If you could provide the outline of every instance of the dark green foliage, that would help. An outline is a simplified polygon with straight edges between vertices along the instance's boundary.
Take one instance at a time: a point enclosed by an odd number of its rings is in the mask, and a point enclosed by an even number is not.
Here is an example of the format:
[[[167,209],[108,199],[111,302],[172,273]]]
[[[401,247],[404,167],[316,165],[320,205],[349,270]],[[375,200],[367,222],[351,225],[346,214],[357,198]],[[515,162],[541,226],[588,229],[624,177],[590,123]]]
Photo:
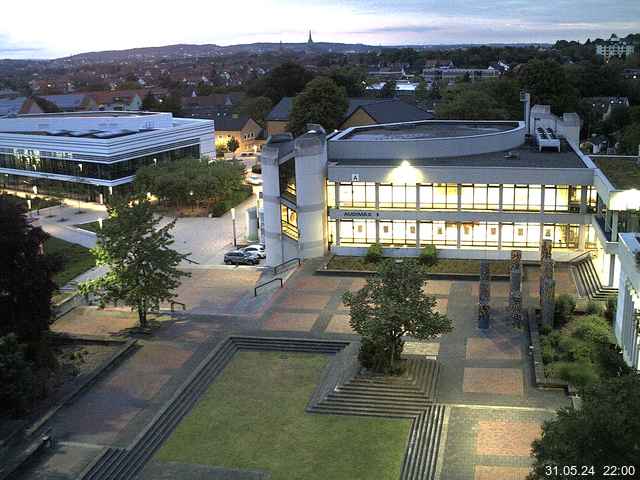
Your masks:
[[[421,80],[415,90],[415,95],[416,101],[419,105],[423,105],[427,103],[429,99],[429,92],[428,87],[426,81]]]
[[[251,187],[244,185],[241,189],[232,191],[227,198],[224,199],[213,204],[209,211],[213,217],[219,217],[225,214],[232,208],[238,205],[251,196],[253,192]]]
[[[265,126],[266,118],[273,106],[273,102],[270,98],[263,96],[258,97],[249,97],[244,100],[240,106],[240,110],[243,114],[247,115],[262,126]]]
[[[48,236],[41,228],[32,226],[27,219],[21,206],[0,196],[0,336],[5,336],[13,331],[21,342],[37,341],[48,328],[51,317],[51,297],[56,288],[52,279],[54,274],[60,267],[60,261],[42,253],[42,246]]]
[[[520,119],[522,115],[519,99],[519,86],[516,81],[504,78],[473,83],[459,84],[445,90],[442,102],[438,103],[436,112],[437,118],[450,119],[482,120],[493,119]]]
[[[627,126],[623,129],[620,143],[621,145],[621,153],[627,155],[638,155],[638,145],[640,145],[640,123],[634,123]]]
[[[297,63],[291,62],[285,62],[272,70],[266,75],[249,86],[247,94],[252,97],[268,97],[275,105],[284,97],[292,97],[296,95],[304,89],[306,84],[313,78],[313,74]]]
[[[238,141],[235,137],[231,137],[227,142],[226,146],[229,152],[235,152],[239,147],[240,146]]]
[[[591,343],[612,343],[615,341],[610,326],[605,319],[597,315],[592,315],[575,318],[573,334],[576,337]]]
[[[614,321],[616,316],[617,304],[617,297],[611,297],[607,299],[606,306],[604,313],[604,317],[608,320],[611,325]]]
[[[36,392],[36,383],[33,372],[34,365],[26,359],[24,346],[19,344],[17,337],[13,333],[5,336],[0,337],[0,411],[15,415],[20,414],[25,412],[33,402]]]
[[[175,290],[180,284],[180,278],[191,275],[176,268],[188,255],[179,253],[171,248],[174,241],[170,232],[175,224],[175,220],[162,227],[159,226],[160,218],[154,216],[152,206],[145,196],[130,200],[118,200],[108,207],[109,221],[104,223],[103,229],[97,234],[97,245],[93,251],[96,257],[97,265],[105,265],[110,268],[104,276],[84,283],[79,287],[82,293],[92,293],[98,295],[102,304],[120,301],[137,311],[141,327],[147,327],[147,314],[152,311],[157,311],[161,302],[169,301],[176,297]]]
[[[602,315],[604,310],[601,304],[598,302],[591,300],[590,300],[587,304],[585,308],[585,313],[588,315]]]
[[[561,328],[570,320],[574,313],[576,307],[576,303],[574,298],[570,295],[566,294],[561,294],[556,300],[555,306],[554,323],[554,328]]]
[[[533,471],[528,478],[532,480],[545,480],[551,477],[545,471],[547,466],[582,465],[594,465],[596,472],[601,473],[606,465],[633,465],[639,468],[638,459],[640,455],[640,401],[640,378],[636,373],[624,376],[605,380],[583,389],[581,410],[566,407],[559,410],[556,418],[544,422],[542,429],[542,438],[534,441],[532,446],[534,459]]]
[[[380,372],[395,373],[400,369],[399,362],[403,346],[402,336],[408,335],[421,340],[431,339],[437,335],[449,332],[452,328],[451,321],[445,316],[434,310],[436,303],[436,299],[425,294],[427,272],[415,260],[406,259],[400,262],[387,260],[381,263],[375,276],[368,279],[366,285],[356,293],[346,292],[343,296],[343,301],[350,310],[350,325],[362,338],[362,348],[360,357],[364,365]]]
[[[293,105],[289,119],[288,129],[296,136],[305,133],[307,123],[314,123],[322,125],[327,132],[333,131],[339,126],[348,107],[348,101],[344,88],[340,87],[332,80],[326,77],[318,77],[308,83],[302,92],[294,98]]]
[[[239,162],[223,161],[217,161],[209,163],[203,160],[184,160],[155,166],[149,166],[139,169],[136,175],[134,186],[138,193],[143,194],[148,192],[157,197],[163,204],[179,208],[186,205],[206,207],[209,211],[221,208],[217,204],[226,202],[240,191],[245,191],[244,178],[244,167]]]
[[[156,111],[160,108],[160,104],[150,90],[142,101],[141,109],[144,111]]]
[[[436,247],[433,245],[425,245],[421,250],[418,258],[418,262],[424,266],[432,266],[436,264],[438,260]]]
[[[344,88],[349,97],[362,97],[365,93],[366,70],[363,68],[355,66],[345,66],[333,69],[330,74],[330,78],[339,86]]]
[[[561,65],[555,61],[551,60],[530,59],[519,72],[519,79],[522,87],[532,94],[532,104],[546,104],[551,105],[552,112],[561,116],[564,112],[572,112],[576,110],[578,105],[579,94],[578,90],[569,83],[565,71]]]
[[[371,263],[376,263],[383,259],[383,250],[382,246],[378,243],[374,243],[368,247],[367,252],[365,256],[365,261]]]
[[[576,387],[583,387],[595,383],[599,378],[598,374],[593,365],[587,362],[579,361],[577,362],[557,362],[554,366],[553,371],[557,377],[565,380]]]

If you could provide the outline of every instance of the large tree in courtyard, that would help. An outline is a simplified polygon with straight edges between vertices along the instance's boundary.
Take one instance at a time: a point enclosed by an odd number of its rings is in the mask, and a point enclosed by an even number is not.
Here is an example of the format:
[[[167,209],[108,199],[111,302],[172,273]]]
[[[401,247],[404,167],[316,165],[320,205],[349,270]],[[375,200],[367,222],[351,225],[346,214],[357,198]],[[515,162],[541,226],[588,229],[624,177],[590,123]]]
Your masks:
[[[57,287],[51,278],[59,266],[59,262],[49,256],[43,255],[43,243],[49,237],[41,228],[32,226],[26,217],[23,208],[17,203],[4,196],[0,196],[0,337],[14,332],[20,341],[33,342],[39,339],[42,333],[48,330],[51,314],[51,296]]]
[[[290,115],[288,128],[295,135],[305,134],[307,123],[316,123],[321,125],[328,131],[332,131],[338,127],[348,107],[348,101],[344,88],[340,87],[332,80],[326,77],[318,77],[308,83],[304,90],[294,98],[293,105]]]
[[[640,399],[640,375],[634,374],[610,379],[586,388],[582,395],[583,404],[580,409],[566,407],[558,411],[557,417],[544,423],[542,429],[542,438],[533,442],[533,455],[535,460],[529,480],[541,480],[551,478],[555,475],[552,467],[557,466],[562,473],[562,466],[577,465],[595,466],[595,477],[600,478],[604,471],[605,466],[636,466],[635,474],[629,475],[625,478],[637,478],[640,473]]]
[[[188,255],[179,253],[170,247],[174,243],[171,231],[175,224],[175,220],[162,227],[159,226],[160,219],[154,216],[151,203],[144,197],[139,197],[129,202],[120,199],[108,207],[109,220],[98,234],[96,247],[93,251],[96,258],[96,264],[109,266],[109,270],[104,276],[87,282],[81,285],[81,292],[98,294],[102,304],[121,301],[137,312],[141,328],[148,327],[147,313],[158,309],[160,302],[169,301],[175,298],[175,289],[180,285],[180,278],[190,274],[177,269],[178,264]]]
[[[343,301],[350,309],[350,326],[362,336],[360,359],[363,366],[382,372],[398,372],[399,362],[404,344],[402,337],[408,335],[424,341],[452,330],[450,319],[434,310],[437,300],[424,292],[427,279],[427,271],[414,260],[407,259],[401,262],[385,261],[381,264],[376,275],[368,280],[365,286],[356,293],[346,292],[343,297]]]

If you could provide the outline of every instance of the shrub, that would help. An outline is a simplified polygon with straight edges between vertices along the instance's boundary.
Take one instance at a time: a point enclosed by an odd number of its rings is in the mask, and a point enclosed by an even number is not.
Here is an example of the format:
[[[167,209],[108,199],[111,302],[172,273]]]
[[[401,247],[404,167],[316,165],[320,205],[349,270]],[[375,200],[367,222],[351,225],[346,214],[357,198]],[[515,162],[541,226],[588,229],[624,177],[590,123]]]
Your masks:
[[[555,307],[554,320],[554,324],[555,328],[560,328],[566,324],[570,320],[574,313],[576,305],[575,299],[571,295],[565,294],[561,294],[556,300]]]
[[[583,387],[598,382],[598,375],[593,365],[586,362],[559,362],[553,365],[553,371],[556,376],[578,387]]]
[[[365,260],[370,263],[378,263],[383,257],[383,251],[382,247],[379,243],[375,243],[370,245],[365,256]]]
[[[616,316],[617,302],[617,297],[611,297],[607,299],[605,311],[604,316],[609,322],[611,325],[614,321]]]
[[[625,362],[623,358],[621,349],[615,344],[601,344],[598,350],[599,359],[598,359],[604,375],[608,377],[617,377],[630,374],[632,370]]]
[[[577,318],[575,322],[573,336],[592,343],[606,344],[613,343],[614,341],[610,327],[604,318],[593,315]]]
[[[261,164],[258,163],[258,164],[253,165],[251,168],[252,173],[256,174],[260,174],[262,173],[261,168]]]
[[[596,315],[600,316],[604,314],[602,305],[598,302],[591,300],[587,303],[587,304],[585,308],[585,313],[588,315]]]
[[[33,372],[33,364],[25,358],[24,347],[18,343],[17,338],[13,333],[0,338],[0,411],[7,412],[14,414],[19,414],[24,412],[32,402],[35,396],[36,384]]]
[[[427,267],[435,265],[437,262],[437,251],[435,245],[427,245],[422,248],[418,258],[418,262],[422,265]]]

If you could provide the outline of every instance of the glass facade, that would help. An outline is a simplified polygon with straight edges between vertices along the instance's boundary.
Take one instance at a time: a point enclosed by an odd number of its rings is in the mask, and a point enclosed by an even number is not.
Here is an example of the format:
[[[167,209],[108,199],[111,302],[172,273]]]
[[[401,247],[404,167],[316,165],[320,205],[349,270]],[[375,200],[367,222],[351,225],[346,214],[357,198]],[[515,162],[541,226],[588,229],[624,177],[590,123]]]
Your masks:
[[[31,151],[27,153],[0,153],[0,168],[7,168],[26,171],[58,174],[82,178],[89,178],[101,180],[116,180],[134,175],[137,169],[143,166],[168,162],[188,158],[200,158],[200,149],[199,145],[196,145],[111,163],[99,163],[84,161],[78,161],[57,157],[47,157],[45,152]]]
[[[294,210],[283,204],[281,204],[281,228],[283,233],[293,239],[298,241],[299,235],[297,223],[297,212]]]
[[[399,184],[363,182],[327,182],[327,195],[329,206],[333,208],[373,210],[377,208],[381,210],[391,209],[396,210],[451,210],[474,211],[505,211],[577,213],[581,211],[583,189],[586,189],[584,211],[591,212],[596,211],[597,193],[594,187],[577,185],[499,184],[455,184],[451,183],[415,184]],[[336,195],[339,195],[339,205],[336,205]]]

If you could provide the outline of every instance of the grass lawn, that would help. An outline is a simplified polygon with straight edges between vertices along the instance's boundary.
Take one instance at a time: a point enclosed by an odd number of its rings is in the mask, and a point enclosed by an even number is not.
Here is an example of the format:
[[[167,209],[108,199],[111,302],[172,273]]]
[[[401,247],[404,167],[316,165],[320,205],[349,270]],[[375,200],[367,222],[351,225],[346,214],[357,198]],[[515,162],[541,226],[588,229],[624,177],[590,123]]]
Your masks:
[[[640,167],[635,159],[620,157],[607,158],[595,156],[591,157],[597,165],[612,183],[615,188],[620,189],[636,189],[640,188]]]
[[[156,456],[156,460],[199,464],[239,469],[265,470],[271,472],[273,480],[355,480],[360,479],[395,480],[399,477],[410,426],[410,420],[307,414],[304,409],[323,372],[330,357],[323,355],[271,352],[238,352],[233,359],[191,412],[178,426]]]
[[[95,260],[89,249],[51,236],[44,244],[44,250],[46,254],[60,255],[63,263],[62,270],[54,276],[54,281],[60,288],[77,276],[95,266]]]
[[[454,259],[444,259],[440,258],[435,266],[427,267],[429,272],[434,273],[463,274],[479,274],[480,268],[480,260]],[[365,257],[349,256],[334,256],[328,264],[328,269],[343,270],[366,271],[375,271],[378,264],[366,262]],[[499,260],[497,261],[490,261],[490,269],[492,274],[509,274],[510,262],[505,260]]]

